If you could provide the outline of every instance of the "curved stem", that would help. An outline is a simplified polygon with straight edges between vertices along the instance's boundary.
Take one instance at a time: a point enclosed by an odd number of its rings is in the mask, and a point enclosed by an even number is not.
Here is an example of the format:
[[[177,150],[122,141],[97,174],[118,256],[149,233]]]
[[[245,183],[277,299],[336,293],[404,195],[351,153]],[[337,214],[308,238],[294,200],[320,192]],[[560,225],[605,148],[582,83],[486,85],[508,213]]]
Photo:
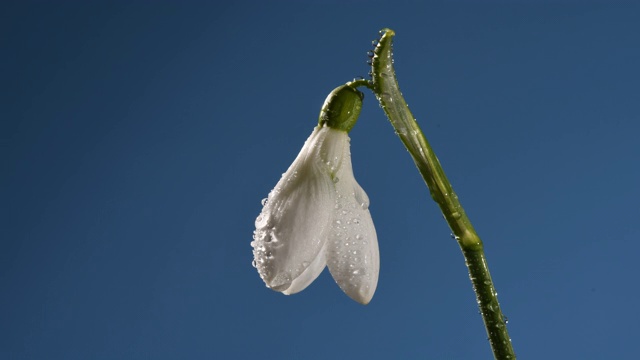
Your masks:
[[[392,51],[392,39],[395,34],[392,29],[383,29],[378,43],[373,52],[372,67],[372,89],[401,140],[411,155],[420,173],[427,184],[432,197],[438,204],[463,253],[494,355],[495,359],[516,359],[507,330],[505,320],[498,303],[497,294],[491,278],[484,253],[482,242],[473,227],[433,151],[409,109],[400,91],[393,66]]]
[[[355,88],[362,86],[366,87],[374,91],[373,82],[369,80],[363,79],[353,79],[355,80],[346,83],[346,85]]]

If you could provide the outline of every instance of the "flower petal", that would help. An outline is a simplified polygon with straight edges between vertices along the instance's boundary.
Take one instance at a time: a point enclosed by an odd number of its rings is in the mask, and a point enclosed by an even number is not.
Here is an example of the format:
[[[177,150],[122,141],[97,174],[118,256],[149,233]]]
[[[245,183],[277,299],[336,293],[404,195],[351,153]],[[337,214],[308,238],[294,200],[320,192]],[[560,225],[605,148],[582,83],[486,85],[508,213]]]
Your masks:
[[[281,292],[286,295],[294,294],[299,292],[303,290],[313,282],[322,272],[326,266],[326,262],[325,247],[323,247],[320,252],[312,263],[296,278],[292,282],[289,288]]]
[[[368,208],[369,202],[367,195],[354,179],[351,162],[348,142],[345,148],[341,166],[336,174],[338,180],[336,184],[337,195],[335,202],[329,239],[327,246],[327,264],[333,277],[343,291],[350,297],[359,303],[366,304],[371,300],[377,286],[379,267],[379,254],[376,231]]]
[[[254,247],[254,263],[266,285],[274,290],[290,294],[303,290],[307,286],[320,274],[326,263],[324,254],[321,250],[326,242],[336,195],[330,173],[318,153],[328,133],[320,128],[316,128],[303,147],[297,158],[270,193],[268,199],[255,223],[254,241],[250,244]]]

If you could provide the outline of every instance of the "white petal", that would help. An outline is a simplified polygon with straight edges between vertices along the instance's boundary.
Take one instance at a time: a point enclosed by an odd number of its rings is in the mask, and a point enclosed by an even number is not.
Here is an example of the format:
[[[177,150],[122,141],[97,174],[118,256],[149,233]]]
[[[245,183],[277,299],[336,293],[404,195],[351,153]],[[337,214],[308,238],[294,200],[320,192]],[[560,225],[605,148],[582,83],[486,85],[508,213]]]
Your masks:
[[[255,266],[269,288],[289,294],[303,290],[319,275],[326,264],[324,253],[322,249],[327,239],[336,195],[333,182],[325,161],[320,155],[323,143],[329,133],[321,128],[316,128],[303,147],[297,158],[270,193],[268,199],[255,223],[254,241],[252,242]]]
[[[368,207],[369,201],[366,194],[356,181],[353,175],[348,142],[343,150],[342,163],[336,174],[338,180],[336,184],[337,195],[332,220],[331,231],[327,245],[327,264],[333,277],[340,287],[346,294],[359,303],[366,304],[371,300],[377,286],[379,267],[379,253],[376,233]]]
[[[337,130],[328,127],[324,127],[319,130],[321,135],[324,134],[323,141],[318,141],[317,152],[318,156],[335,182],[335,176],[342,165],[345,154],[348,154],[349,143],[349,139],[348,135],[345,131]],[[348,151],[345,153],[345,148]]]
[[[320,274],[324,269],[326,265],[325,245],[312,263],[296,278],[292,282],[289,288],[281,292],[286,295],[294,294],[299,292],[303,290],[315,280]]]

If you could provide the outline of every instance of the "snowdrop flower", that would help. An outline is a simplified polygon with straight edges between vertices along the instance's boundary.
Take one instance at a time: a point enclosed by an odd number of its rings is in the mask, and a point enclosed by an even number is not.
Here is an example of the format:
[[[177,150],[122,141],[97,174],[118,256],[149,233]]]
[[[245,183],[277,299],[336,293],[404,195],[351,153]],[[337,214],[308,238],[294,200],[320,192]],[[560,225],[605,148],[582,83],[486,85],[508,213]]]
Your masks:
[[[321,111],[319,124],[313,131],[295,160],[263,202],[263,208],[256,220],[252,245],[254,258],[253,264],[268,287],[288,295],[302,291],[316,279],[326,266],[341,289],[354,300],[363,304],[369,303],[377,286],[379,267],[379,253],[376,233],[368,207],[369,199],[354,177],[352,167],[348,132],[356,122],[362,105],[363,94],[356,89],[344,85],[335,89],[327,98]]]

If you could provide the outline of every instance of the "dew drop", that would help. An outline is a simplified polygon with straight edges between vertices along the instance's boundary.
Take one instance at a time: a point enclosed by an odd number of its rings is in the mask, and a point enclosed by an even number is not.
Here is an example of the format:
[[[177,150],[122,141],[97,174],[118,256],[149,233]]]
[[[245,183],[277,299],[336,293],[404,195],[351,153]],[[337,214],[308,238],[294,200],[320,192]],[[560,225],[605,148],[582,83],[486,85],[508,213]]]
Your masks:
[[[358,240],[364,239],[362,238],[364,237],[360,234],[358,234],[354,237]]]
[[[354,224],[359,224],[360,222],[361,221],[357,218],[353,218],[352,221]]]

